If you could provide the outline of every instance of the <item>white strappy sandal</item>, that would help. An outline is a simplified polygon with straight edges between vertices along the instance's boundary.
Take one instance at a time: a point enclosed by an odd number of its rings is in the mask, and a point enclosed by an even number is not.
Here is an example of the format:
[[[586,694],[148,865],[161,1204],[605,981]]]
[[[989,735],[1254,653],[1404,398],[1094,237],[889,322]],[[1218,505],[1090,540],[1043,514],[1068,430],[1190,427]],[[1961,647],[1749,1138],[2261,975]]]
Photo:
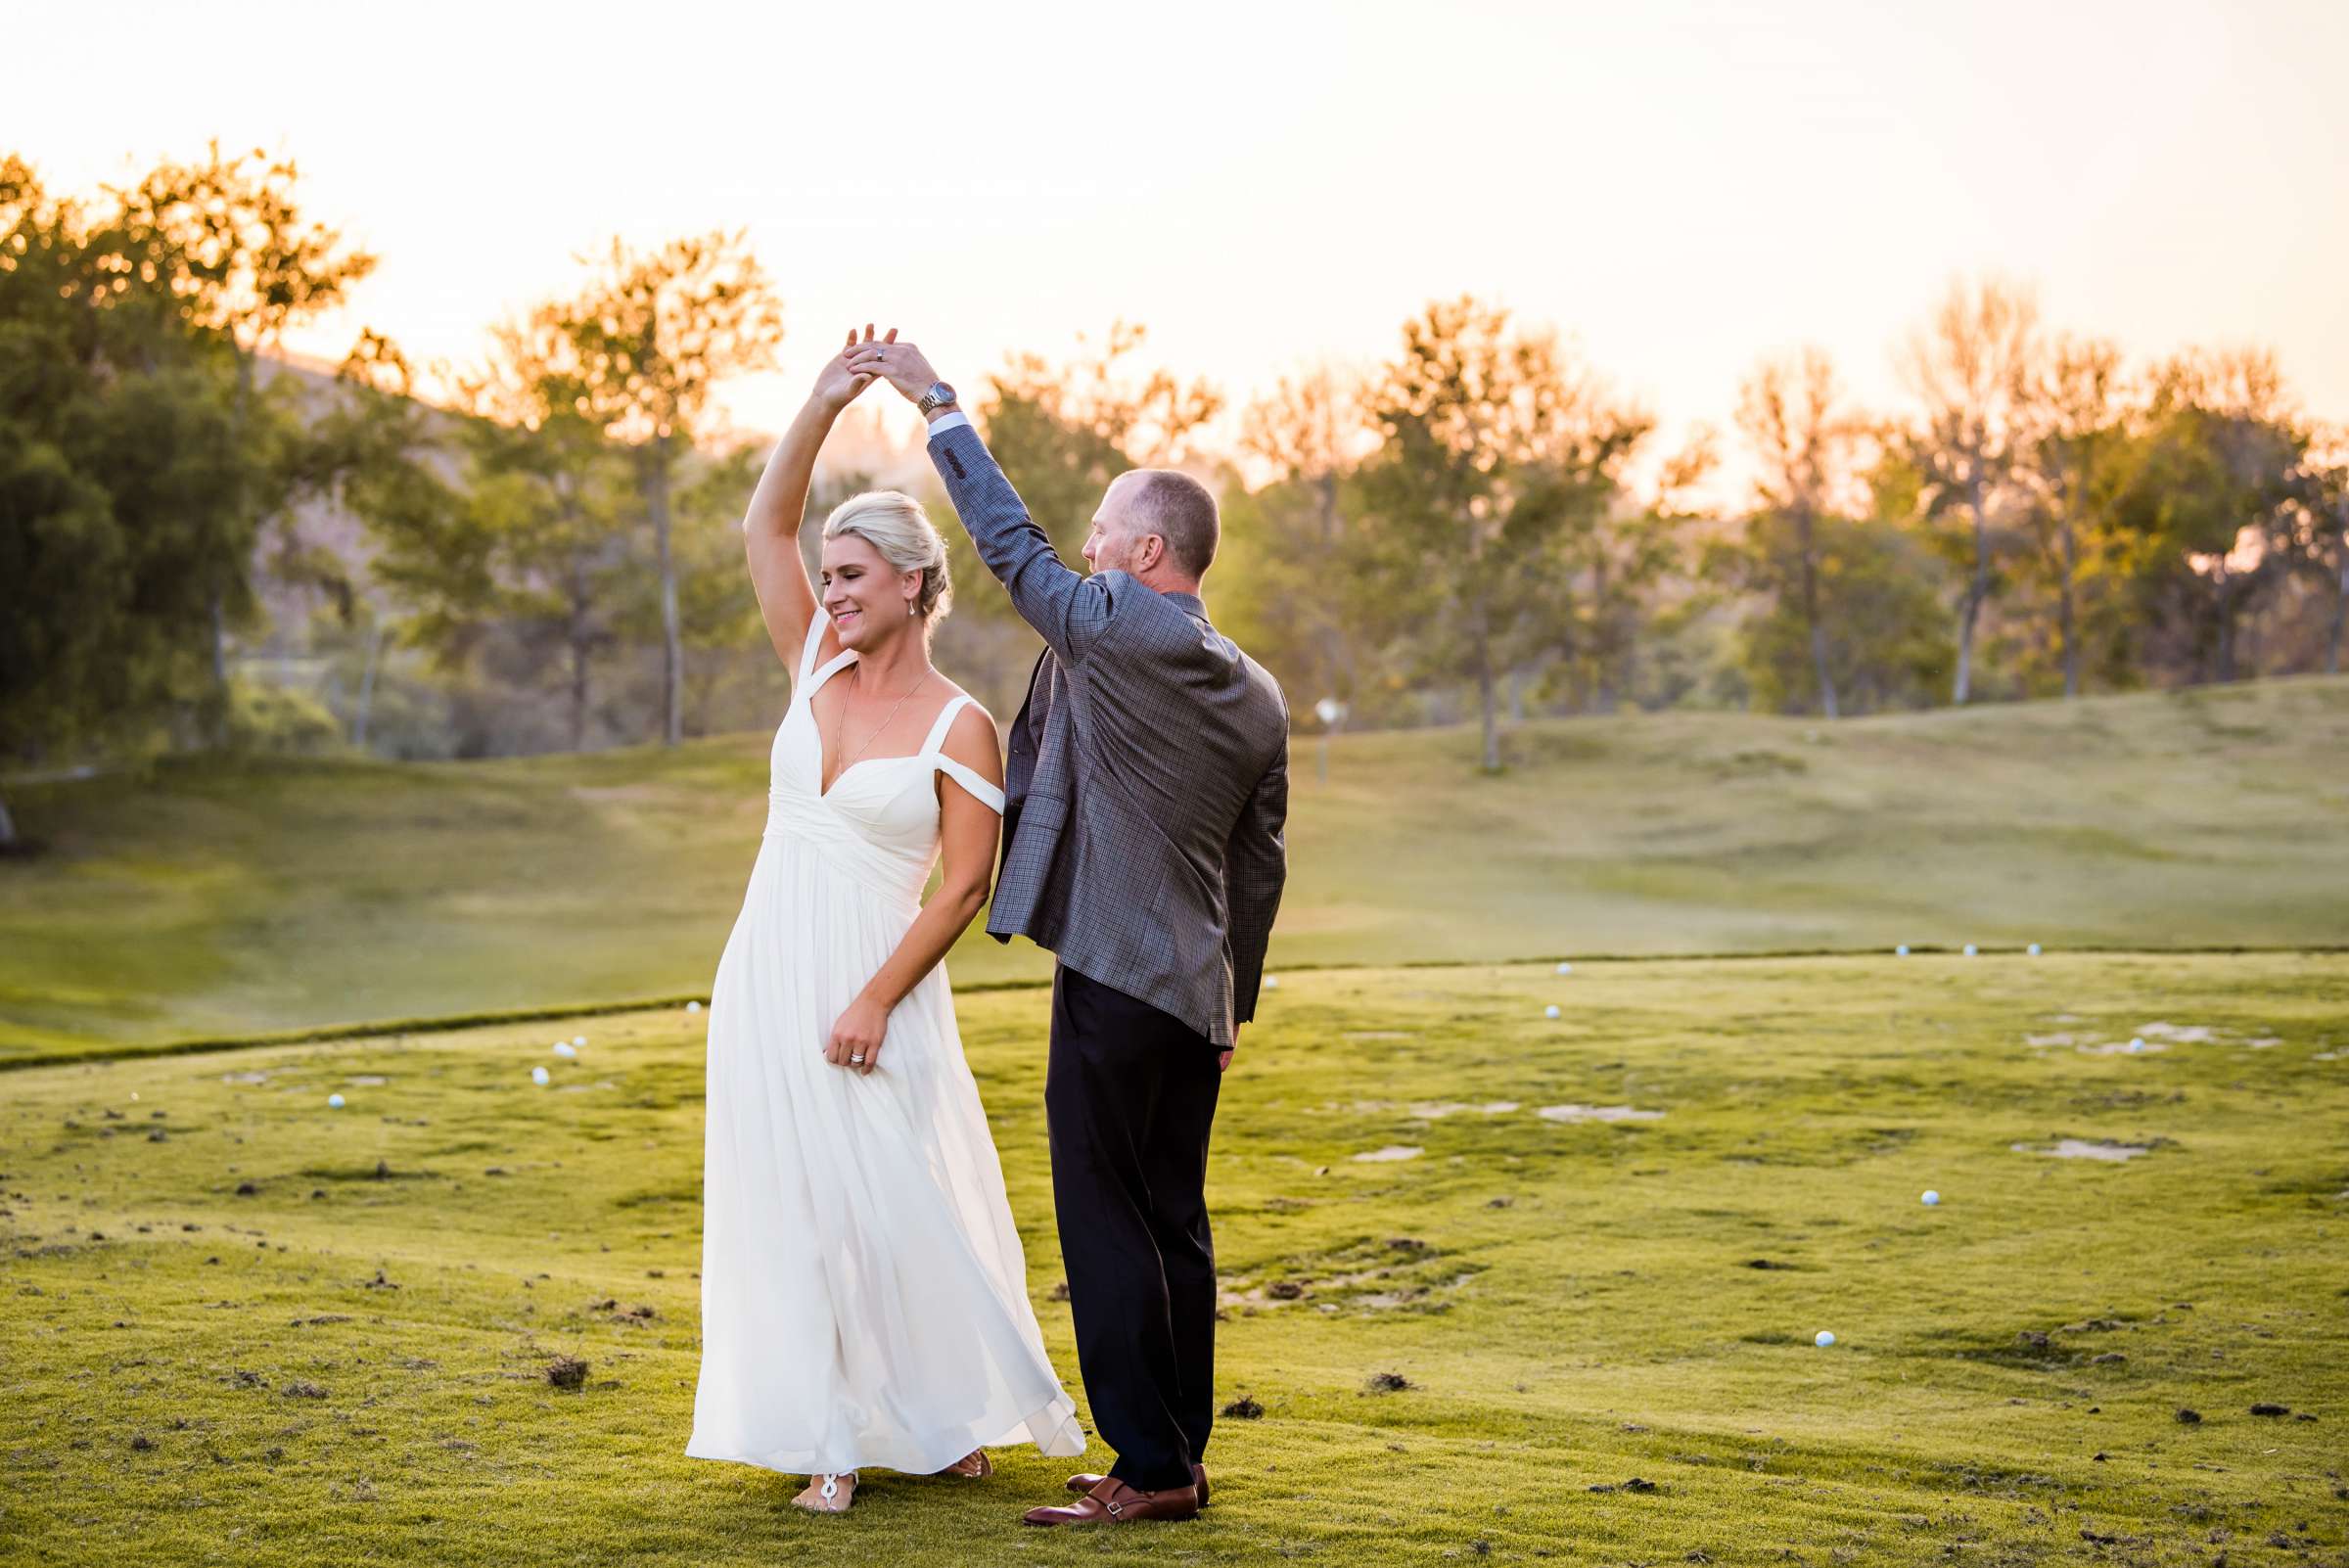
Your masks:
[[[795,1505],[811,1512],[826,1513],[844,1513],[852,1504],[858,1479],[856,1471],[826,1473],[811,1477],[809,1485],[792,1499]]]

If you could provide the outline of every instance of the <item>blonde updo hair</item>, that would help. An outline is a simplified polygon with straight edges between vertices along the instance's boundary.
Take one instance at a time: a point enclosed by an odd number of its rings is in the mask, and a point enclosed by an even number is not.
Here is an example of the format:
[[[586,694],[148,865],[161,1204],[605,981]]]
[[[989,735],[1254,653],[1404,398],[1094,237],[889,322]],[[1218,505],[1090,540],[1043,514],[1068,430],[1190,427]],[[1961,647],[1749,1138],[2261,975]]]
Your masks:
[[[825,540],[852,533],[868,542],[896,572],[922,572],[921,585],[913,607],[926,626],[946,615],[951,599],[947,552],[944,537],[914,498],[893,489],[862,492],[844,501],[831,512],[822,530]]]

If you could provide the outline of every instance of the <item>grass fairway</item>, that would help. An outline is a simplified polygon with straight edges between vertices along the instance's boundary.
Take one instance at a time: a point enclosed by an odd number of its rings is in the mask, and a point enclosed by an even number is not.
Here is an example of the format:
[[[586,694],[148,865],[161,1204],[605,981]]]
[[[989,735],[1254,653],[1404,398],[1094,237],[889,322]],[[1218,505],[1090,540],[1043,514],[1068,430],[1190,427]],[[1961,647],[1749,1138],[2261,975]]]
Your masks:
[[[2271,955],[1685,961],[1289,974],[1247,1038],[1220,1118],[1210,1184],[1230,1316],[1221,1336],[1220,1397],[1264,1407],[1217,1430],[1217,1504],[1200,1522],[1083,1537],[1022,1531],[1017,1511],[1055,1493],[1066,1465],[1013,1453],[987,1484],[873,1475],[847,1518],[798,1516],[787,1478],[683,1458],[695,1363],[702,1064],[699,1020],[675,1011],[0,1073],[0,1558],[12,1564],[821,1564],[1420,1562],[2342,1562],[2349,1536],[2349,957]],[[963,1021],[1028,1241],[1033,1288],[1056,1360],[1075,1387],[1040,1129],[1042,992],[968,995]],[[557,1392],[542,1375],[558,1352],[594,1363],[583,1390]],[[576,1064],[546,1052],[573,1032],[590,1039]],[[2064,1139],[2130,1159],[2053,1158]]]
[[[1299,742],[1291,827],[1292,880],[1273,945],[1277,965],[1375,964],[1604,953],[1692,953],[1980,945],[2314,946],[2349,940],[2349,677],[1879,717],[1835,723],[1713,713],[1534,723],[1512,734],[1508,771],[1480,777],[1473,733],[1426,730],[1341,738],[1326,786],[1315,778],[1315,742]],[[764,815],[766,735],[604,754],[439,766],[355,761],[172,767],[154,779],[41,786],[11,793],[23,829],[51,846],[40,859],[0,861],[0,1060],[381,1020],[690,994],[705,990],[741,897]],[[1042,975],[1040,955],[971,935],[951,959],[964,985]]]

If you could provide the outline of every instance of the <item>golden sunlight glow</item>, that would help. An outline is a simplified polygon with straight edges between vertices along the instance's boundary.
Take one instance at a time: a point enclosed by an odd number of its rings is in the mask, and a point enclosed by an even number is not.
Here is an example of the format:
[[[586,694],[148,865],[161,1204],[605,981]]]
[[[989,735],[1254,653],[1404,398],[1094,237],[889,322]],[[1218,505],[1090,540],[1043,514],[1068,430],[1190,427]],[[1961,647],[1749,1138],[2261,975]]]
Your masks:
[[[2349,416],[2349,316],[2338,275],[2349,247],[2349,100],[2328,79],[2349,48],[2349,6],[2307,0],[1910,5],[1662,0],[1656,4],[1255,4],[1172,7],[909,7],[858,14],[833,7],[328,8],[299,18],[252,6],[159,5],[119,27],[57,5],[16,18],[8,138],[58,187],[84,188],[218,138],[298,158],[309,208],[383,255],[347,312],[304,331],[293,347],[336,360],[362,323],[385,329],[420,362],[478,355],[488,324],[571,284],[575,261],[616,233],[640,244],[717,226],[745,226],[787,301],[782,369],[726,394],[738,423],[777,430],[843,325],[870,317],[903,327],[949,376],[975,383],[1014,347],[1059,356],[1118,317],[1149,325],[1148,359],[1218,381],[1237,403],[1311,361],[1385,355],[1403,319],[1431,299],[1475,290],[1559,328],[1676,433],[1700,420],[1727,429],[1738,379],[1765,351],[1820,343],[1863,401],[1897,400],[1892,349],[1954,274],[1996,270],[2037,286],[2047,317],[2151,356],[2192,342],[2269,344],[2315,413]]]

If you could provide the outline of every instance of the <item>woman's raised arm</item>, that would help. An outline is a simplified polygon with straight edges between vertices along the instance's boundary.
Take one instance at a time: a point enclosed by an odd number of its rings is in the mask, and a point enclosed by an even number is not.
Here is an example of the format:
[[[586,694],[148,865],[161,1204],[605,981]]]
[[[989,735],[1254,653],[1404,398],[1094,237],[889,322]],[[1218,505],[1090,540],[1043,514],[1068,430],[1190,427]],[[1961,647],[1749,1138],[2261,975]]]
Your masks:
[[[852,375],[847,368],[847,352],[859,345],[854,329],[850,330],[844,351],[827,359],[806,404],[778,442],[750,500],[743,525],[749,572],[770,641],[786,667],[796,669],[819,602],[800,550],[800,536],[815,458],[839,414],[870,384],[871,378]],[[863,341],[873,341],[870,325]]]

